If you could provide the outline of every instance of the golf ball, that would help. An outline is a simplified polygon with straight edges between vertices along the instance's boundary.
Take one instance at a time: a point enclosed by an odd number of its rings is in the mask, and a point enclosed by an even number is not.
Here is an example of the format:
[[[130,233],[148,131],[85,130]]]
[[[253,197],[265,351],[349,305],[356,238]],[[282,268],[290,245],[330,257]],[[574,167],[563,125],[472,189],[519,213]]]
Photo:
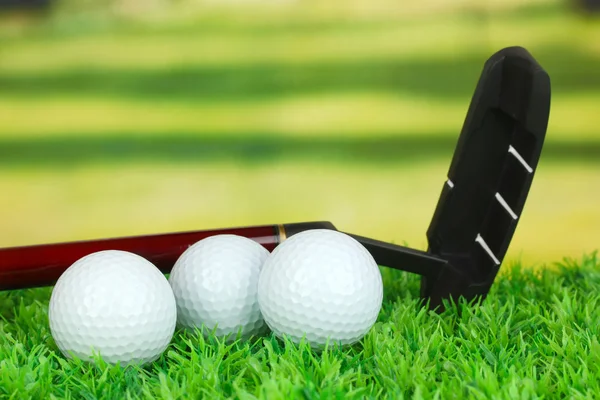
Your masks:
[[[152,263],[138,255],[123,251],[109,250],[90,254],[80,259],[70,266],[59,278],[52,292],[49,308],[49,321],[51,333],[60,351],[68,358],[72,355],[81,359],[91,361],[94,354],[99,354],[103,360],[111,364],[144,364],[155,360],[162,354],[172,339],[176,325],[176,305],[174,296],[166,278]]]
[[[329,339],[330,344],[350,345],[358,341],[369,331],[376,321],[382,305],[383,289],[382,278],[378,266],[372,256],[358,241],[346,234],[332,230],[317,229],[303,232],[292,236],[277,247],[266,261],[261,272],[258,287],[258,300],[264,319],[275,335],[281,338],[285,335],[294,343],[299,343],[304,338],[315,349],[322,349]]]
[[[229,340],[234,340],[239,332],[242,338],[259,335],[268,329],[262,317],[257,299],[257,289],[259,274],[263,264],[270,253],[263,246],[248,238],[236,235],[222,234],[203,239],[188,248],[175,263],[169,278],[176,299],[178,314],[178,325],[188,329],[206,329],[214,332],[217,337],[225,337]]]

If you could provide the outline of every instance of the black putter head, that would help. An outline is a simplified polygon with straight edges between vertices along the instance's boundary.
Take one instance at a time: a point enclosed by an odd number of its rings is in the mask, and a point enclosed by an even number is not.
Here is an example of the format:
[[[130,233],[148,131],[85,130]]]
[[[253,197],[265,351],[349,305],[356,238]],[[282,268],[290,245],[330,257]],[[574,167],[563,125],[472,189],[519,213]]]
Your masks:
[[[524,207],[541,153],[549,119],[551,90],[549,76],[528,51],[520,47],[508,47],[497,52],[487,60],[472,99],[437,206],[427,233],[429,247],[427,252],[407,248],[354,235],[373,255],[378,264],[422,275],[421,296],[433,308],[444,310],[444,300],[463,298],[470,302],[476,298],[485,299],[494,281],[511,241]]]

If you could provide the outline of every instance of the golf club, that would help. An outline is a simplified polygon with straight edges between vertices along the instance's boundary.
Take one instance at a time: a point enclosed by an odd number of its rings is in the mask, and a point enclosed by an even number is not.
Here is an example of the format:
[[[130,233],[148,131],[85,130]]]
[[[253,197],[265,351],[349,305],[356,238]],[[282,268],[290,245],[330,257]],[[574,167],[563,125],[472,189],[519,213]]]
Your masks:
[[[502,49],[491,56],[486,62],[473,95],[440,197],[427,233],[428,251],[422,251],[356,235],[349,234],[366,247],[379,265],[422,275],[421,296],[432,309],[444,310],[444,300],[463,298],[470,301],[476,298],[485,299],[494,281],[508,249],[523,210],[541,154],[549,118],[551,89],[549,76],[526,49],[516,46]],[[164,273],[168,273],[179,257],[189,246],[206,237],[221,234],[235,234],[253,239],[271,251],[280,243],[297,233],[313,229],[337,229],[331,222],[304,222],[298,223],[220,229],[16,247],[0,249],[0,291],[52,285],[70,265],[85,255],[102,250],[125,250],[141,255],[153,263]]]

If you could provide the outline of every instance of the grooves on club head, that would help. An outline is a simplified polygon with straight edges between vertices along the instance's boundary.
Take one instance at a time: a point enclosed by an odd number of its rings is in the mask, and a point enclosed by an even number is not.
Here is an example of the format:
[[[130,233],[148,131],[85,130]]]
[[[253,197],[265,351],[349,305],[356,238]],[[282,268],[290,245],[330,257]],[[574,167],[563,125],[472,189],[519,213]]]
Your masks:
[[[549,121],[551,89],[549,76],[526,49],[514,46],[502,49],[491,56],[485,64],[470,105],[439,200],[427,233],[428,253],[446,260],[451,268],[442,268],[437,276],[422,276],[421,296],[429,302],[429,307],[443,311],[443,299],[457,300],[461,296],[470,302],[476,298],[485,299],[494,281],[509,246],[522,213],[540,157]]]

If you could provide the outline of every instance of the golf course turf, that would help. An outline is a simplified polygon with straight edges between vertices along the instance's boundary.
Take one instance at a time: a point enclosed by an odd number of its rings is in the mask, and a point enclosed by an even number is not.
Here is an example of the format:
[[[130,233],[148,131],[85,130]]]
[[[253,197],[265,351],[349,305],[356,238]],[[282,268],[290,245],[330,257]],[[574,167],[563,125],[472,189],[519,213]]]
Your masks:
[[[177,331],[171,344],[159,360],[146,366],[122,368],[105,364],[99,358],[95,364],[65,359],[55,346],[48,327],[47,310],[51,288],[0,293],[0,398],[12,399],[67,398],[173,399],[196,398],[282,399],[361,398],[463,398],[490,399],[591,398],[600,391],[600,344],[598,340],[600,313],[600,260],[595,253],[576,260],[565,260],[548,268],[535,270],[512,264],[505,266],[490,295],[481,306],[460,303],[439,315],[418,305],[418,277],[382,267],[385,287],[384,305],[377,323],[360,343],[345,349],[332,348],[318,354],[305,345],[296,345],[269,335],[249,341],[238,341],[228,344],[207,333]]]

